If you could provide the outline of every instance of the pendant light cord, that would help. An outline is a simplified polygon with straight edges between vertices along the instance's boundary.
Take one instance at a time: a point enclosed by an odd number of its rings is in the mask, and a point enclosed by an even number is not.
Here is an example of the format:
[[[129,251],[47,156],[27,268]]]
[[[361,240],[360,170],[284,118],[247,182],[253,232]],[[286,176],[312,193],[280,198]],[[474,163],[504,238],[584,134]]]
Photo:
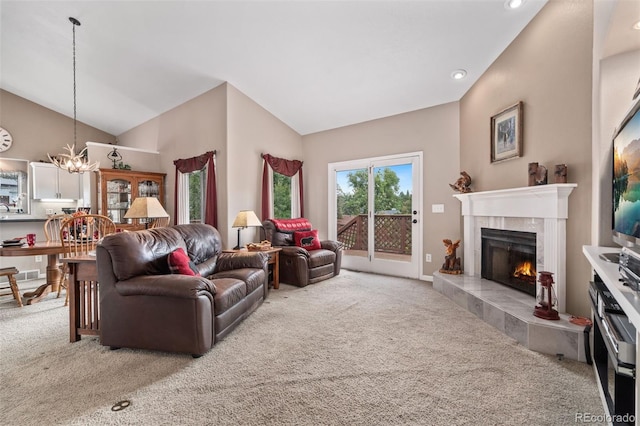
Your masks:
[[[73,145],[68,145],[64,148],[69,152],[59,154],[54,157],[48,154],[47,155],[51,163],[57,167],[72,173],[82,173],[96,171],[99,167],[99,162],[89,163],[87,152],[87,146],[76,154],[77,134],[77,96],[76,73],[76,34],[75,27],[82,25],[79,21],[72,17],[68,17],[69,21],[73,24],[72,32],[73,40],[72,44],[73,48]]]
[[[77,141],[77,116],[76,83],[76,43],[75,32],[76,26],[82,25],[77,19],[70,17],[69,19],[73,25],[73,32],[72,30],[73,38],[73,92],[73,103],[74,125],[74,137],[73,139],[75,148]]]

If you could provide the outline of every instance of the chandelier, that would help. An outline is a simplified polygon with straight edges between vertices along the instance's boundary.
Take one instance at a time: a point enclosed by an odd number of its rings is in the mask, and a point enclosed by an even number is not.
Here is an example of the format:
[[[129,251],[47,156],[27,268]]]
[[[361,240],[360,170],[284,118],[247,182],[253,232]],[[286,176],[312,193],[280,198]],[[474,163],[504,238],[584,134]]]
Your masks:
[[[68,20],[72,23],[73,35],[73,128],[74,132],[73,141],[73,145],[68,145],[64,148],[69,152],[59,154],[54,157],[48,154],[47,155],[50,161],[56,166],[71,173],[81,173],[98,170],[99,162],[90,163],[88,157],[86,147],[78,153],[75,152],[77,140],[77,116],[76,85],[76,50],[75,27],[81,25],[80,21],[70,16]]]

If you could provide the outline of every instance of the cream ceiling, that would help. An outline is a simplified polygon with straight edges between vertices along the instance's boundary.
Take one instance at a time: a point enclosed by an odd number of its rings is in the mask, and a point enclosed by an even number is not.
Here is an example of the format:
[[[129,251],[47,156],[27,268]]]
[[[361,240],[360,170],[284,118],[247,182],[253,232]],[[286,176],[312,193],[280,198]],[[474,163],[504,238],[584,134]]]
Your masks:
[[[0,1],[1,74],[0,88],[72,117],[72,26],[67,17],[73,16],[83,23],[76,31],[78,119],[116,136],[227,81],[302,135],[458,100],[545,4],[547,0],[527,0],[519,10],[506,10],[503,0],[339,1]],[[453,81],[450,73],[461,67],[469,72],[465,80]]]

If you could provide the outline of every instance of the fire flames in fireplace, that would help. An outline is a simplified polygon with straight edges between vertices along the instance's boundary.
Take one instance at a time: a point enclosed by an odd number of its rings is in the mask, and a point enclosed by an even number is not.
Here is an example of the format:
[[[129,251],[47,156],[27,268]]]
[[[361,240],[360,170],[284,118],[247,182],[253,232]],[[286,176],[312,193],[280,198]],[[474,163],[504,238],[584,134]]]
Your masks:
[[[536,293],[537,266],[536,261],[536,233],[486,228],[482,228],[481,232],[482,242],[481,259],[482,265],[481,274],[482,278],[488,279],[516,289],[535,297]]]
[[[535,282],[537,275],[535,268],[532,262],[528,261],[524,261],[519,263],[516,267],[513,276],[521,280]]]

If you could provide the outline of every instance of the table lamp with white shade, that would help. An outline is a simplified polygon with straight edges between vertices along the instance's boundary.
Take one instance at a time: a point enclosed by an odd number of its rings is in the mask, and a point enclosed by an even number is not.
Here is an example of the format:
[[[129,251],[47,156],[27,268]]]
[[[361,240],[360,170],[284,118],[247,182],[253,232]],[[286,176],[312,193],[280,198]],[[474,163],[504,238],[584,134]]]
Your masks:
[[[262,223],[256,215],[252,210],[243,210],[238,213],[233,223],[232,228],[238,228],[238,238],[237,245],[234,250],[240,249],[240,230],[249,227],[262,227]]]
[[[158,199],[154,197],[137,197],[133,202],[131,206],[124,216],[125,219],[148,219],[169,217],[169,214],[164,209]],[[149,224],[145,221],[145,229],[147,229]]]

